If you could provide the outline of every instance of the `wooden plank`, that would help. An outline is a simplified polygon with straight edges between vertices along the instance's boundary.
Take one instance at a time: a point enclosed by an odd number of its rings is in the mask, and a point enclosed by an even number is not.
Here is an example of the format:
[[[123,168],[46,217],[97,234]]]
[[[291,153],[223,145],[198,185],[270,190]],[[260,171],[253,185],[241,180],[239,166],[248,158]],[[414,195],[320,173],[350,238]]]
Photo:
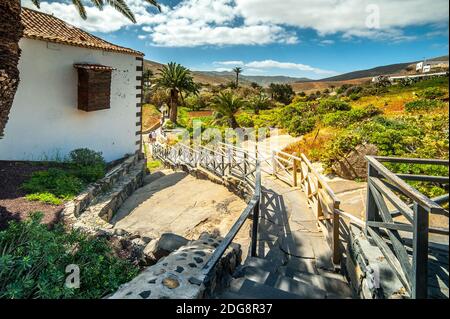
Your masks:
[[[379,235],[369,226],[366,229],[376,244],[379,248],[385,258],[390,265],[392,269],[396,274],[399,279],[404,286],[409,292],[411,290],[409,282],[403,271],[403,270],[398,260],[389,247]]]
[[[447,184],[449,183],[449,177],[445,176],[435,176],[423,175],[403,174],[395,174],[399,177],[404,180],[417,181],[434,182],[438,183]]]
[[[434,159],[412,158],[387,157],[381,156],[375,156],[371,158],[373,158],[378,161],[381,162],[403,163],[410,164],[429,164],[442,165],[449,166],[449,160]]]
[[[382,222],[368,221],[365,223],[369,226],[379,228],[384,228],[388,229],[393,230],[408,232],[412,232],[413,230],[412,226],[407,224],[401,223],[388,223]]]
[[[404,244],[397,230],[385,229],[391,241],[395,254],[398,259],[401,266],[408,280],[411,275],[412,269],[406,249]],[[394,223],[393,219],[389,212],[389,210],[382,196],[378,191],[373,185],[372,182],[369,182],[369,187],[374,196],[374,199],[379,209],[380,214],[384,223]]]
[[[418,203],[427,210],[432,212],[436,211],[440,211],[442,208],[437,204],[432,201],[427,197],[408,184],[392,172],[379,162],[372,156],[366,156],[366,158],[371,165],[376,169],[378,173],[382,175],[389,180],[392,184],[400,189],[402,193],[410,198],[414,201]]]
[[[414,213],[412,209],[405,203],[385,185],[379,178],[372,177],[369,179],[369,183],[372,183],[380,193],[384,195],[393,205],[395,207],[400,211],[410,223],[413,223],[414,217]]]

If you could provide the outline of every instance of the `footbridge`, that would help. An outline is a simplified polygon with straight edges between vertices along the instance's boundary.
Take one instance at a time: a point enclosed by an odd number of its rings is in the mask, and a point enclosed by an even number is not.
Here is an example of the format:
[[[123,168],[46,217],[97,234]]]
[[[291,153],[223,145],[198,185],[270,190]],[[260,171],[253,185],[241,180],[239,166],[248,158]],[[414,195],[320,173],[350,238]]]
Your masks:
[[[390,164],[448,165],[448,161],[438,160],[377,157],[367,157],[368,168],[366,212],[365,218],[359,218],[340,209],[340,200],[305,155],[295,156],[279,151],[272,152],[271,156],[261,156],[257,149],[250,151],[232,145],[220,143],[214,146],[193,148],[181,143],[171,146],[154,142],[152,146],[152,156],[173,167],[181,167],[187,171],[201,170],[235,188],[247,201],[247,206],[226,235],[216,245],[196,278],[207,286],[214,281],[223,257],[233,244],[233,240],[246,221],[252,221],[250,246],[248,256],[239,267],[233,269],[232,277],[222,289],[211,289],[210,298],[435,298],[448,298],[448,229],[429,224],[431,214],[448,218],[448,194],[430,199],[411,186],[406,181],[428,182],[444,185],[448,191],[448,177],[401,174],[395,174],[388,168]]]

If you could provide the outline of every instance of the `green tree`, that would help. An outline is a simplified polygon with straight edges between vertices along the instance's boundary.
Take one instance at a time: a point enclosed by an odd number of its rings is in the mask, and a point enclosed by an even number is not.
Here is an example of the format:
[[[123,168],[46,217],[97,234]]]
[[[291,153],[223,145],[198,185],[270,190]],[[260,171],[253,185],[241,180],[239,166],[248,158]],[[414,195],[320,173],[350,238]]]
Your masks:
[[[269,108],[271,104],[271,103],[269,99],[264,93],[265,92],[260,91],[259,94],[255,95],[251,98],[249,100],[249,105],[254,111],[256,115],[258,115],[260,110],[264,110]]]
[[[187,93],[191,93],[198,94],[198,87],[193,80],[190,70],[186,68],[181,65],[174,62],[170,62],[170,63],[162,67],[160,70],[159,68],[160,76],[156,81],[156,85],[169,91],[170,109],[170,119],[173,123],[177,123],[177,119],[179,100],[180,96],[184,104],[183,92]]]
[[[221,92],[214,98],[212,106],[221,116],[227,118],[230,126],[234,129],[239,127],[235,117],[237,112],[242,108],[244,104],[244,100],[234,94],[230,90]]]
[[[20,0],[1,0],[0,5],[0,67],[0,98],[0,139],[2,136],[8,117],[20,80],[18,65],[21,52],[18,44],[23,35],[23,26],[21,22],[21,7]],[[105,5],[109,5],[129,19],[134,23],[136,22],[134,15],[126,3],[126,0],[90,0],[88,1],[101,10]],[[72,0],[82,18],[86,20],[87,16],[86,11],[82,0]],[[156,7],[160,10],[159,4],[154,0],[144,0]],[[39,8],[40,4],[40,0],[31,0],[33,4]]]
[[[236,67],[233,69],[233,73],[234,71],[236,75],[236,87],[239,87],[239,76],[243,71],[244,70],[240,67]]]
[[[278,84],[272,83],[269,85],[269,89],[271,93],[272,99],[282,103],[287,104],[291,103],[293,97],[294,97],[295,93],[293,90],[292,86],[288,84]]]

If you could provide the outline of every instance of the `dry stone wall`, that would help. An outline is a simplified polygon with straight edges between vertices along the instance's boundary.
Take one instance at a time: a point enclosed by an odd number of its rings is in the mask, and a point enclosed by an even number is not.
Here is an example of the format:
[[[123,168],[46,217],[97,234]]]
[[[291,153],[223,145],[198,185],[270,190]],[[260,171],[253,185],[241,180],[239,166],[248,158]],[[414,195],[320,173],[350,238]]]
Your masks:
[[[208,234],[204,233],[196,241],[192,241],[173,252],[169,255],[160,259],[156,264],[147,268],[140,274],[131,281],[123,285],[113,294],[108,297],[110,299],[199,299],[211,297],[215,291],[227,285],[231,278],[232,274],[241,261],[241,249],[239,245],[233,243],[226,251],[208,281],[203,277],[202,268],[211,256],[217,246],[221,243],[222,239]]]

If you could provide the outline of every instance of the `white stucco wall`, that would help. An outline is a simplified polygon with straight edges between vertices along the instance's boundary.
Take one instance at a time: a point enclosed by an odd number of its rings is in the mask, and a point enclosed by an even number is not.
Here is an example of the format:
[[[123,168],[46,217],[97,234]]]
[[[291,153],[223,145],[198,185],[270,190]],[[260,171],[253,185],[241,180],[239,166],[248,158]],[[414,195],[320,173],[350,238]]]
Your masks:
[[[135,77],[141,73],[135,69],[142,64],[135,56],[130,55],[49,43],[42,41],[27,39],[21,39],[20,44],[22,51],[19,67],[21,80],[6,127],[4,139],[0,139],[0,160],[52,160],[64,157],[73,149],[86,147],[103,153],[105,160],[110,161],[135,152],[140,147],[135,143],[140,138],[135,134],[138,130],[136,113],[140,111],[135,105],[141,101],[136,96],[138,83]],[[77,109],[77,84],[78,78],[74,63],[97,63],[117,68],[112,72],[110,109],[91,112],[85,112]]]

